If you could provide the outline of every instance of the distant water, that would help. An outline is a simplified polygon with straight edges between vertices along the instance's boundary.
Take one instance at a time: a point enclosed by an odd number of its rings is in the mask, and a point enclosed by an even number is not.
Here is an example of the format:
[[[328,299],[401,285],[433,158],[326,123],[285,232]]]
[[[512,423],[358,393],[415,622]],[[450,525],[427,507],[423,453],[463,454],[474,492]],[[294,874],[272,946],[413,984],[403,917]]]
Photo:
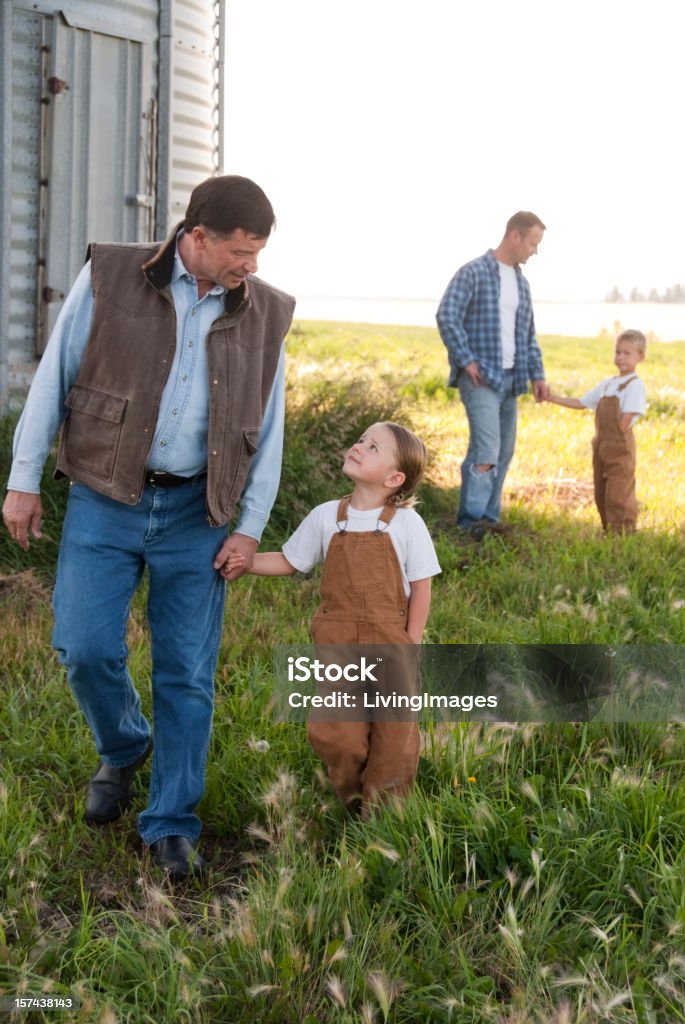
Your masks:
[[[595,337],[604,332],[613,335],[618,328],[636,328],[662,341],[685,340],[685,304],[574,302],[534,302],[537,334],[582,337]],[[435,313],[439,300],[423,300],[382,298],[378,299],[346,297],[307,296],[298,298],[296,320],[321,320],[394,325],[435,326]]]

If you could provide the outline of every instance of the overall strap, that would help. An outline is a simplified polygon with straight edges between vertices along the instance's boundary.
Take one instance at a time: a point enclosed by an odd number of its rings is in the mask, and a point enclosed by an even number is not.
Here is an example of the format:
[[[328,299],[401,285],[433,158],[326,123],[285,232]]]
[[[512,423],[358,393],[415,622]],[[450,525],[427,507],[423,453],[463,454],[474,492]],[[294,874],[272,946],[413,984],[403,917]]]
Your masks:
[[[340,533],[346,532],[348,521],[347,510],[351,499],[351,495],[347,495],[340,500],[336,515],[336,522],[337,528]]]
[[[636,373],[630,377],[622,384],[618,387],[617,391],[623,391],[627,386],[630,383],[634,380],[638,379]]]
[[[396,506],[386,504],[383,509],[381,516],[379,518],[379,522],[382,522],[389,526],[395,514],[396,510]]]
[[[351,500],[351,495],[347,495],[339,502],[336,514],[336,522],[337,528],[340,533],[344,533],[347,529],[348,519],[347,511]],[[386,504],[383,509],[377,523],[376,533],[384,533],[395,515],[396,507]],[[385,530],[380,527],[381,523],[385,525]]]
[[[387,533],[391,522],[395,514],[396,508],[397,507],[386,504],[383,509],[378,519],[374,533],[378,535],[382,535]]]

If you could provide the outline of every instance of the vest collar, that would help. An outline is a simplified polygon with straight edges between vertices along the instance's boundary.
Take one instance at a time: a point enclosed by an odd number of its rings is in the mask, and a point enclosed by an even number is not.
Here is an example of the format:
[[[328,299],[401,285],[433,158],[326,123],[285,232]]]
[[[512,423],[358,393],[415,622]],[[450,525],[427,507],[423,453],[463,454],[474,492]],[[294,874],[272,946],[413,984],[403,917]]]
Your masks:
[[[142,265],[142,269],[147,279],[157,291],[162,292],[171,282],[175,258],[177,237],[183,226],[183,222],[179,222],[173,229],[169,236],[160,246],[156,253]],[[248,282],[244,282],[239,289],[225,292],[224,300],[226,313],[232,314],[237,312],[247,301],[249,296]]]

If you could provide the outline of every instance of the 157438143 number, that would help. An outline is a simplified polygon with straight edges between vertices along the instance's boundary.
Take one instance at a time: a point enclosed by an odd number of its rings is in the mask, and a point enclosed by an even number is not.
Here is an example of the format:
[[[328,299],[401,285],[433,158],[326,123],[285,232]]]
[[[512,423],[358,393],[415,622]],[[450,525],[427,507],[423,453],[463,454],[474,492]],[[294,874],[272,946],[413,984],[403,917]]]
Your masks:
[[[31,995],[25,994],[20,996],[0,996],[0,1013],[16,1013],[20,1011],[42,1010],[47,1011],[73,1010],[78,1008],[78,1001],[71,996],[43,995]]]

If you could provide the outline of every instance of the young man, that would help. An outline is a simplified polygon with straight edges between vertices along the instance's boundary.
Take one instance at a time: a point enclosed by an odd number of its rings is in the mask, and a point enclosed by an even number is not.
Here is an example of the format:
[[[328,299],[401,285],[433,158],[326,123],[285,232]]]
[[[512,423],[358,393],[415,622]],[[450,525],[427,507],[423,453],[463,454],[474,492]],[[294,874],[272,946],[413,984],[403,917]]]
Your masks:
[[[87,262],[68,296],[35,377],[15,436],[14,459],[2,515],[11,535],[25,549],[41,528],[40,478],[56,428],[62,425],[57,471],[72,481],[62,540],[54,601],[54,642],[76,698],[92,730],[101,761],[86,795],[86,820],[100,825],[117,819],[129,805],[134,772],[153,751],[152,733],[127,667],[126,627],[131,599],[146,567],[149,573],[149,615],[153,667],[154,745],[149,803],[139,818],[139,832],[156,862],[175,878],[202,871],[203,861],[194,849],[202,825],[194,810],[202,795],[213,708],[213,683],[223,619],[225,583],[218,569],[237,550],[250,565],[277,492],[282,454],[284,399],[284,339],[292,318],[295,300],[255,277],[257,261],[274,225],[274,212],[263,190],[247,178],[228,176],[208,179],[193,191],[185,218],[164,244],[92,245]],[[226,539],[226,527],[239,500],[241,513],[234,533]]]
[[[442,339],[448,351],[450,374],[448,386],[458,386],[469,422],[469,446],[461,469],[462,483],[457,525],[481,535],[483,531],[495,528],[499,520],[503,483],[514,452],[516,434],[517,396],[527,391],[530,379],[536,400],[543,400],[547,394],[541,353],[536,340],[530,289],[520,268],[537,250],[546,229],[540,218],[530,212],[520,211],[510,218],[499,246],[461,267],[448,285],[437,313],[437,322]]]

